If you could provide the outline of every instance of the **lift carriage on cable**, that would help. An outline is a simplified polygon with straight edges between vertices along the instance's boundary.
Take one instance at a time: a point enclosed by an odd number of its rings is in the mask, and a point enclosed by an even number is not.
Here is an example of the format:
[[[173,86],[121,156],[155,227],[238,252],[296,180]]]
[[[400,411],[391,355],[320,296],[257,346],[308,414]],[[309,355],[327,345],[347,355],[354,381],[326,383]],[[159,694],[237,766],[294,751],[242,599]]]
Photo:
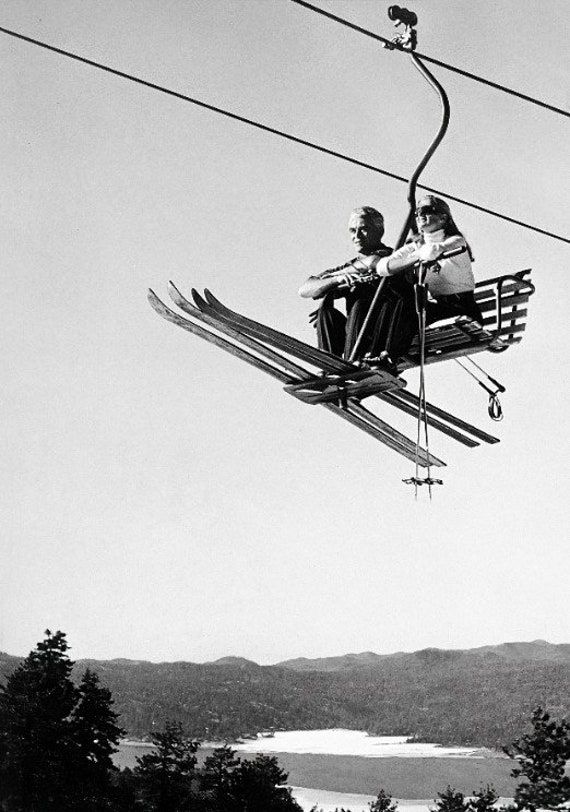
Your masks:
[[[444,462],[429,452],[427,441],[428,426],[469,447],[499,442],[498,438],[428,402],[425,397],[424,366],[465,356],[482,375],[470,372],[489,395],[489,415],[495,419],[502,417],[498,396],[505,389],[469,357],[484,351],[501,352],[521,341],[525,329],[529,297],[534,293],[530,269],[477,282],[474,295],[483,317],[482,324],[465,315],[425,327],[425,268],[420,264],[416,270],[416,298],[420,328],[418,336],[398,366],[401,371],[420,367],[420,390],[418,396],[407,391],[405,379],[387,370],[368,364],[362,355],[344,359],[271,328],[229,309],[207,290],[203,296],[193,289],[191,302],[170,282],[169,295],[183,315],[164,304],[153,291],[149,291],[150,304],[160,316],[226,351],[280,381],[285,391],[304,403],[322,406],[415,463],[416,475],[405,481],[416,485],[442,483],[431,476],[431,467],[445,466]],[[409,211],[396,247],[403,245],[409,233],[415,209],[415,194],[419,176],[444,136],[449,118],[449,107],[445,91],[415,53],[417,16],[397,6],[391,6],[388,13],[395,24],[404,24],[404,33],[393,40],[392,48],[407,51],[415,65],[439,95],[443,113],[440,129],[410,180],[408,191]],[[361,404],[363,399],[373,396],[395,408],[418,419],[418,439],[414,442]],[[420,446],[420,428],[423,424],[426,449]],[[418,476],[420,467],[428,470],[425,477]],[[366,328],[365,324],[357,340],[357,345]]]

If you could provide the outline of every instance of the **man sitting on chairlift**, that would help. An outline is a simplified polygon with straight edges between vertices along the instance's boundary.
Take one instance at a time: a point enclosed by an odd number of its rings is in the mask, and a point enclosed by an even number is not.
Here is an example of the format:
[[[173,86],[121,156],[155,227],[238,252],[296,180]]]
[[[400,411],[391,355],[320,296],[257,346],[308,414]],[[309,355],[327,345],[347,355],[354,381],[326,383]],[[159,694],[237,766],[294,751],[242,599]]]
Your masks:
[[[449,206],[440,198],[428,194],[418,204],[415,214],[416,229],[411,240],[395,252],[382,244],[383,222],[380,214],[368,206],[353,212],[348,226],[360,255],[343,266],[309,278],[299,291],[302,296],[325,297],[316,315],[319,346],[335,354],[349,358],[371,304],[377,284],[384,277],[384,285],[354,358],[397,374],[397,362],[406,355],[418,330],[418,322],[414,295],[415,269],[419,263],[424,263],[428,293],[426,324],[464,314],[482,324],[482,316],[474,297],[474,279],[471,264],[473,259],[470,247],[454,222]],[[332,298],[344,295],[347,300],[347,320],[333,307]],[[344,349],[341,342],[343,329],[345,334]],[[445,259],[441,254],[453,254]]]
[[[384,222],[382,214],[371,206],[356,208],[351,214],[348,226],[351,240],[358,253],[357,257],[340,266],[309,277],[298,291],[303,298],[323,299],[318,309],[312,316],[317,330],[318,347],[335,355],[348,359],[367,316],[379,279],[373,264],[392,254],[392,249],[383,244]],[[359,358],[367,354],[370,358],[378,345],[380,320],[377,315],[373,315],[359,345]],[[334,306],[338,299],[345,299],[346,315]]]

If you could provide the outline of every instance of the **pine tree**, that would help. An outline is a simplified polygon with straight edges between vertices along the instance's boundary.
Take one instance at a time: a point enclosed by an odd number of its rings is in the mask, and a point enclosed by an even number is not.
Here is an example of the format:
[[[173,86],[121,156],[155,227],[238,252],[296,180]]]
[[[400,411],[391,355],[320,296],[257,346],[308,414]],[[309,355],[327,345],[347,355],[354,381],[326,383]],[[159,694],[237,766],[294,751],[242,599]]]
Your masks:
[[[533,731],[524,735],[504,751],[511,757],[518,761],[520,766],[512,770],[512,777],[523,777],[523,781],[516,788],[514,801],[517,809],[534,811],[538,808],[547,809],[554,809],[560,804],[570,799],[570,778],[565,773],[565,766],[570,757],[570,723],[563,719],[559,722],[551,720],[549,713],[538,707],[532,712]]]
[[[9,809],[44,812],[66,809],[70,806],[66,766],[72,758],[73,750],[69,720],[77,698],[77,691],[70,678],[73,665],[66,654],[68,647],[64,634],[59,631],[53,634],[47,629],[46,636],[7,680],[6,686],[0,688],[0,734],[3,745],[3,758],[0,767],[3,798]]]
[[[152,741],[157,750],[138,759],[134,773],[141,781],[145,801],[150,804],[150,808],[159,812],[177,812],[192,796],[192,780],[195,776],[196,758],[195,754],[199,746],[198,742],[186,738],[179,723],[167,722],[164,731],[153,734]]]
[[[235,751],[227,744],[215,749],[211,755],[205,758],[201,774],[201,790],[208,809],[222,809],[231,802],[231,776],[234,770],[241,763],[241,759],[237,757]]]
[[[138,799],[138,789],[139,781],[129,767],[111,773],[112,795],[112,808],[113,812],[143,812],[143,807]]]
[[[397,803],[393,801],[392,797],[382,789],[381,789],[378,794],[376,799],[369,803],[370,812],[397,812],[398,808]]]
[[[288,776],[286,772],[280,768],[276,757],[258,754],[254,759],[241,760],[228,745],[215,749],[212,755],[206,758],[200,774],[201,780],[201,797],[203,808],[209,812],[301,812],[301,808],[294,799],[290,789],[285,786]]]
[[[254,760],[243,760],[231,775],[231,791],[233,802],[224,812],[302,812],[301,808],[292,796],[291,790],[285,786],[289,775],[279,767],[277,757],[258,754]]]
[[[0,688],[0,800],[9,812],[81,812],[110,809],[110,775],[112,767],[110,756],[122,732],[117,726],[110,693],[99,685],[97,676],[87,671],[78,690],[71,679],[73,663],[67,655],[68,647],[65,634],[58,630],[54,635],[47,629],[46,636]]]
[[[467,812],[468,804],[463,793],[454,789],[449,784],[443,792],[438,793],[439,799],[435,801],[435,806],[433,812]]]
[[[76,766],[75,775],[82,788],[84,810],[107,808],[103,801],[109,790],[109,773],[116,770],[111,756],[116,751],[118,742],[125,731],[117,725],[117,715],[112,708],[113,702],[111,692],[101,685],[97,674],[87,668],[82,678],[78,691],[78,700],[71,716],[71,727],[75,749]]]
[[[80,683],[78,691],[79,698],[72,715],[74,734],[75,739],[80,747],[84,758],[90,762],[102,767],[109,769],[113,768],[112,754],[116,751],[117,742],[126,732],[116,724],[118,715],[112,708],[113,702],[111,693],[108,689],[100,685],[99,675],[87,668]]]
[[[485,788],[481,788],[473,793],[473,798],[469,800],[468,805],[469,812],[494,812],[494,806],[498,799],[498,796],[493,787],[488,784]]]

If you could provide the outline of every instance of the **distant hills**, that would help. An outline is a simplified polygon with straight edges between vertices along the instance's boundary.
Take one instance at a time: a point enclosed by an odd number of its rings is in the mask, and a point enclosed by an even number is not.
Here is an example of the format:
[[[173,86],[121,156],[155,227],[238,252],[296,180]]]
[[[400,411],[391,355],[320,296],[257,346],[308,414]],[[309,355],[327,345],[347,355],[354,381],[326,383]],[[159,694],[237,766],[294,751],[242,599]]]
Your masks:
[[[233,665],[239,667],[251,667],[249,666],[260,667],[255,662],[242,657],[232,656],[226,656],[210,662],[205,663],[205,665]]]
[[[283,661],[276,665],[298,671],[336,671],[364,666],[376,665],[389,658],[393,658],[404,655],[393,654],[389,655],[380,655],[373,652],[364,652],[360,653],[350,653],[345,655],[311,659],[302,657]]]
[[[462,650],[426,649],[415,652],[384,655],[367,652],[315,659],[299,658],[264,667],[244,658],[231,656],[201,664],[184,662],[156,663],[118,659],[109,661],[79,660],[74,667],[78,678],[87,667],[96,671],[112,692],[123,725],[133,737],[143,737],[169,720],[179,720],[189,735],[204,739],[229,740],[271,729],[310,729],[340,727],[363,730],[372,734],[405,735],[416,740],[465,745],[499,747],[512,741],[523,733],[533,707],[540,703],[558,717],[570,715],[570,645],[537,640]],[[8,675],[21,659],[0,653],[0,675]]]
[[[431,651],[436,652],[445,652],[445,656],[458,658],[462,655],[468,654],[493,655],[513,661],[522,661],[526,660],[543,661],[570,662],[570,644],[551,644],[543,640],[537,640],[530,642],[506,643],[494,646],[490,645],[468,650],[449,650],[431,649],[415,652],[415,655],[421,655]],[[300,671],[334,671],[363,666],[376,665],[390,658],[404,658],[411,655],[402,652],[386,655],[381,655],[371,652],[364,652],[333,657],[312,659],[300,658],[283,661],[276,665]]]

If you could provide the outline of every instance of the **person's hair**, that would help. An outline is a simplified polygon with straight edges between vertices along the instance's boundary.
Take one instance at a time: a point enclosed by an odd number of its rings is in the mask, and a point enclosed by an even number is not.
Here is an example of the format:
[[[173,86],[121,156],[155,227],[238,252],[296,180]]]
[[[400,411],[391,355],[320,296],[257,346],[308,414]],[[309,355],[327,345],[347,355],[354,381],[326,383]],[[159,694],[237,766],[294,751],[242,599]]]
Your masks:
[[[363,206],[354,209],[351,213],[350,217],[357,216],[368,220],[379,230],[381,237],[384,235],[384,219],[382,214],[376,209],[370,206]]]
[[[460,236],[465,240],[467,250],[471,261],[474,261],[474,256],[471,248],[468,242],[454,221],[449,205],[441,198],[431,195],[425,195],[418,203],[416,208],[425,201],[429,201],[428,204],[432,206],[442,214],[446,214],[447,218],[443,228],[445,237]],[[414,215],[413,238],[414,241],[422,243],[425,241],[422,232],[418,229],[415,216]]]

